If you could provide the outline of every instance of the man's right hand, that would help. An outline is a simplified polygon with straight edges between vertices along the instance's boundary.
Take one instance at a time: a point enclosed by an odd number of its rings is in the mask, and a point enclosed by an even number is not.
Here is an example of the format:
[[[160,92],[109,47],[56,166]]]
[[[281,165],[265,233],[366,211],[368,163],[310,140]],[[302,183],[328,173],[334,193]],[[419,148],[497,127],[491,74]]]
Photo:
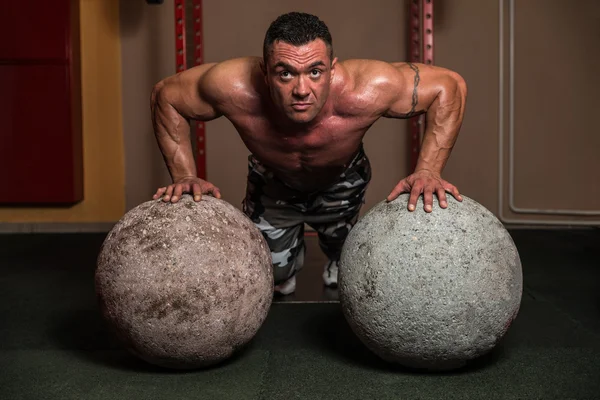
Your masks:
[[[216,198],[221,198],[220,190],[211,183],[196,177],[186,177],[177,180],[172,184],[166,187],[159,188],[153,198],[155,200],[161,197],[164,202],[176,203],[185,192],[193,195],[194,201],[200,201],[203,194],[211,194]]]

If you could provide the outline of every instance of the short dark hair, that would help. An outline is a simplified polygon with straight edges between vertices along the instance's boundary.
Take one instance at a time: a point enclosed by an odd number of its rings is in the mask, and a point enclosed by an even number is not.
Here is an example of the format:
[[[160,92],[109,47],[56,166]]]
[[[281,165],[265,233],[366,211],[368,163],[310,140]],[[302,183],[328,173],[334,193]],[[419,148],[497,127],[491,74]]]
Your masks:
[[[263,58],[267,60],[272,44],[276,41],[281,41],[296,46],[304,45],[318,39],[324,40],[328,48],[331,60],[333,60],[333,53],[332,38],[329,30],[326,24],[317,17],[310,14],[298,12],[291,12],[282,15],[272,22],[266,33],[263,46]]]

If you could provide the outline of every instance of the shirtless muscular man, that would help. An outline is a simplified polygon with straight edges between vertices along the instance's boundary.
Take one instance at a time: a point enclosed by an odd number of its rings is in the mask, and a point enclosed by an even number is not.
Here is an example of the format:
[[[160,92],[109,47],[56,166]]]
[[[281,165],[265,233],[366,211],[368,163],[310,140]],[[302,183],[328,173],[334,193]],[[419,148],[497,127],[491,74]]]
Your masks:
[[[327,286],[337,285],[337,265],[344,240],[357,219],[371,175],[369,161],[363,149],[362,140],[369,127],[381,117],[404,118],[426,113],[426,130],[415,170],[392,189],[386,200],[391,201],[404,192],[410,193],[408,209],[414,211],[419,196],[423,196],[425,212],[431,212],[434,194],[438,196],[440,207],[447,208],[446,191],[462,201],[457,188],[440,177],[454,145],[462,123],[467,92],[466,84],[459,74],[443,68],[406,62],[390,63],[373,60],[339,60],[334,57],[331,36],[327,26],[314,15],[293,12],[278,17],[269,27],[264,40],[263,57],[248,57],[201,65],[167,78],[155,85],[150,100],[155,135],[172,178],[172,184],[158,189],[153,198],[176,203],[184,193],[192,194],[197,202],[204,193],[220,198],[219,189],[210,182],[197,178],[187,119],[207,121],[223,116],[232,122],[250,152],[246,194],[242,208],[263,233],[272,253],[277,293],[288,294],[295,290],[295,274],[302,268],[305,250],[303,236],[305,223],[317,230],[321,248],[330,260],[324,267],[323,279]]]

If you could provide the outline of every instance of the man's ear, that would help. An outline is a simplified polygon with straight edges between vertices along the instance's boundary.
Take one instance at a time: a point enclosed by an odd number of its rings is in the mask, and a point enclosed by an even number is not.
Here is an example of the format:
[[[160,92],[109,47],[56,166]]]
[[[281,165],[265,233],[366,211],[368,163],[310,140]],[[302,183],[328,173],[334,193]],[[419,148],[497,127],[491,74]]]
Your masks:
[[[332,83],[335,73],[335,71],[338,59],[339,58],[335,57],[332,62],[331,65],[331,69],[330,80]]]
[[[260,67],[263,74],[264,81],[268,84],[268,80],[266,64],[264,59],[262,59],[259,64],[260,64]]]
[[[262,59],[259,64],[260,64],[261,71],[262,71],[265,76],[266,74],[266,72],[265,61],[266,60]]]

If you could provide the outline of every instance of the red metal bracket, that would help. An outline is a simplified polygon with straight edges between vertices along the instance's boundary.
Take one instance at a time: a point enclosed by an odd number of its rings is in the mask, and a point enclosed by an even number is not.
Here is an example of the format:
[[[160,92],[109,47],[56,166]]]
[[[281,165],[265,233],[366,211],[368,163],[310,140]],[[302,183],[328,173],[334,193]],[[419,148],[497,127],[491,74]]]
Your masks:
[[[415,63],[424,63],[433,66],[433,0],[411,0],[409,4],[409,34],[408,61]],[[409,138],[410,160],[410,172],[414,171],[417,163],[421,145],[421,139],[425,130],[425,115],[409,118]]]
[[[185,23],[185,0],[174,0],[175,14],[175,30],[176,64],[176,71],[180,72],[186,69],[186,52]]]
[[[421,10],[421,0],[411,0],[409,4],[409,33],[408,60],[412,63],[417,63],[421,62],[421,50],[420,46],[421,40],[421,25],[420,27],[421,18],[420,14]],[[421,116],[413,117],[408,120],[409,128],[409,139],[410,163],[409,165],[411,173],[415,169],[418,157],[420,144],[420,127],[422,123]]]
[[[409,53],[408,57],[410,62],[420,62],[420,50],[419,46],[420,40],[420,0],[410,0],[409,11]]]
[[[202,0],[193,0],[194,36],[194,40],[195,50],[194,55],[195,65],[199,65],[203,63],[203,23]],[[205,124],[203,121],[196,121],[195,125],[196,145],[196,159],[197,175],[202,179],[206,179],[206,147]]]
[[[176,71],[180,72],[187,69],[186,39],[186,0],[174,0],[175,14],[176,65]],[[194,64],[199,65],[203,63],[203,36],[202,13],[202,0],[193,0],[193,25],[194,47]],[[202,179],[206,179],[206,159],[205,136],[205,123],[201,121],[195,121],[196,155],[196,162],[197,176]]]
[[[433,47],[433,0],[424,0],[423,7],[423,30],[422,34],[423,40],[423,62],[429,65],[433,65],[433,54],[434,56]]]

